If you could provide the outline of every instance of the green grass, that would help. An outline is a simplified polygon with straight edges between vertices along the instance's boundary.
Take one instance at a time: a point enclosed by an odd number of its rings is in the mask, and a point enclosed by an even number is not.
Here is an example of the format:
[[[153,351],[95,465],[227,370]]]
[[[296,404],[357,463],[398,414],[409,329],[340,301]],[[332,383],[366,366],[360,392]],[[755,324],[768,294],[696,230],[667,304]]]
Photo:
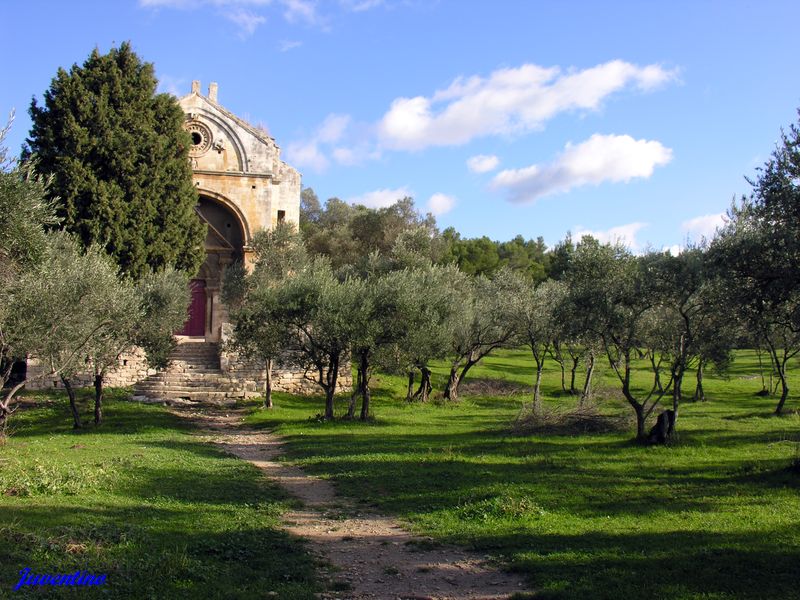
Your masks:
[[[322,398],[298,398],[276,393],[276,409],[268,412],[254,409],[250,423],[276,429],[287,439],[289,456],[311,472],[333,480],[341,492],[407,521],[418,533],[472,547],[527,575],[538,598],[709,599],[800,598],[800,476],[790,468],[800,445],[800,416],[772,417],[776,399],[754,395],[761,387],[753,353],[740,353],[727,378],[706,374],[707,403],[684,403],[679,422],[680,438],[667,447],[645,447],[632,443],[633,432],[572,435],[514,435],[509,427],[528,396],[466,397],[456,405],[408,405],[399,399],[404,395],[403,378],[380,375],[373,380],[375,419],[370,423],[320,422],[310,419],[322,406]],[[472,372],[469,378],[493,378],[526,385],[532,380],[531,361],[524,352],[507,351],[490,358]],[[630,413],[630,409],[619,399],[612,374],[599,374],[603,411]],[[543,387],[549,403],[575,403],[575,399],[561,395],[558,370],[551,362]],[[445,368],[441,365],[434,370],[438,390],[444,382]],[[685,383],[688,397],[693,389],[693,379]],[[644,387],[643,373],[637,374],[638,385]],[[791,382],[796,391],[800,385],[796,375]],[[786,408],[797,408],[796,396]]]
[[[379,374],[373,381],[375,419],[367,423],[315,421],[323,400],[277,394],[275,411],[255,410],[248,420],[258,426],[276,428],[288,441],[289,458],[316,474],[332,479],[341,492],[404,520],[418,533],[472,547],[525,574],[539,598],[703,599],[800,598],[800,469],[790,467],[800,461],[800,416],[771,417],[777,399],[755,396],[761,385],[753,353],[741,353],[726,379],[707,374],[707,403],[684,403],[679,423],[680,438],[668,447],[644,447],[632,443],[633,429],[619,433],[570,435],[518,435],[510,427],[528,395],[464,396],[457,405],[406,405],[402,378]],[[80,595],[119,598],[254,598],[275,591],[278,598],[312,598],[321,588],[315,577],[316,566],[299,543],[277,529],[279,516],[292,502],[248,463],[227,456],[195,438],[191,429],[162,408],[126,402],[120,390],[108,399],[105,425],[73,433],[65,399],[59,394],[30,395],[39,405],[14,414],[12,435],[0,450],[0,597],[73,597],[76,591],[66,588],[12,590],[25,566],[37,573],[70,573],[80,569],[109,575],[105,587],[80,589]],[[505,351],[484,361],[469,377],[529,386],[532,376],[530,360],[525,352]],[[609,372],[597,378],[603,412],[628,414]],[[574,402],[560,393],[559,374],[551,362],[543,386],[549,404]],[[441,390],[447,370],[441,364],[434,369],[434,384]],[[88,391],[81,394],[82,408],[89,423]],[[793,376],[791,386],[800,390],[800,378]],[[788,408],[798,408],[796,396],[789,399]]]
[[[18,411],[11,420],[12,434],[0,451],[0,598],[53,597],[98,597],[147,599],[198,598],[256,598],[275,590],[279,598],[312,598],[319,589],[315,579],[315,566],[300,543],[277,529],[278,518],[292,502],[250,464],[228,456],[194,438],[189,428],[161,407],[121,401],[127,394],[116,390],[107,401],[105,424],[73,433],[65,398],[56,394],[29,395],[39,406]],[[13,592],[21,569],[27,567],[34,573],[63,574],[83,570],[108,576],[106,585],[95,588],[23,588]],[[86,423],[91,421],[86,403],[88,392],[80,394]]]

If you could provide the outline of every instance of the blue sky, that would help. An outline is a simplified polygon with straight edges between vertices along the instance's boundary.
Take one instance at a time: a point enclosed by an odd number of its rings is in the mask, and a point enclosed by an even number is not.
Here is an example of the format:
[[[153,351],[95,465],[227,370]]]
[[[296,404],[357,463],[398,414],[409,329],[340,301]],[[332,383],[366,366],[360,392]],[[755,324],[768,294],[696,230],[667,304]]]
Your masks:
[[[33,1],[5,3],[0,50],[5,59],[0,88],[0,112],[18,111],[7,145],[16,152],[30,127],[27,111],[32,95],[41,98],[57,68],[83,62],[95,45],[103,51],[128,39],[142,58],[155,64],[162,90],[183,96],[194,79],[219,82],[219,103],[254,124],[264,125],[282,148],[284,158],[303,172],[303,181],[325,199],[332,196],[379,206],[410,194],[422,211],[433,210],[441,227],[453,226],[464,235],[508,239],[519,233],[554,244],[567,233],[593,232],[603,239],[620,238],[637,250],[675,246],[711,233],[734,196],[750,190],[744,179],[768,158],[782,127],[796,121],[800,97],[800,56],[796,45],[800,6],[797,2],[624,2],[348,0],[222,0]]]

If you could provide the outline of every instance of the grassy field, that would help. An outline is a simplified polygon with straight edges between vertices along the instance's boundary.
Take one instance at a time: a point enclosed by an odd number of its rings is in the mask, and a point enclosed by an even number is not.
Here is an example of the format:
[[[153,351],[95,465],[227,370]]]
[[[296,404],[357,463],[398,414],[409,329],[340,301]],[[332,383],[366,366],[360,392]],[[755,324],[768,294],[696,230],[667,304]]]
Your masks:
[[[523,391],[502,395],[466,395],[458,405],[406,405],[402,378],[381,375],[375,378],[374,421],[369,423],[321,422],[308,418],[322,410],[322,398],[295,398],[278,393],[274,412],[254,410],[250,423],[276,429],[287,439],[291,458],[313,473],[332,479],[343,493],[404,519],[418,532],[439,540],[471,546],[526,574],[539,598],[715,599],[800,598],[800,475],[789,468],[800,452],[800,419],[797,415],[772,417],[776,399],[754,395],[762,387],[753,353],[741,353],[726,378],[706,375],[707,402],[683,404],[679,439],[667,447],[644,447],[631,443],[634,429],[603,434],[521,435],[512,433],[511,424],[528,398]],[[530,383],[533,374],[526,353],[506,351],[488,359],[469,378],[503,380],[505,389]],[[598,378],[603,412],[627,414],[632,411],[619,399],[609,372]],[[543,387],[549,403],[572,404],[576,400],[560,394],[559,373],[551,362]],[[441,390],[446,370],[436,368],[434,382]],[[800,382],[796,376],[791,383],[797,391]],[[685,385],[690,397],[694,380]],[[797,408],[798,401],[790,399],[789,408]]]
[[[280,598],[315,598],[315,567],[300,544],[275,528],[278,518],[291,502],[248,463],[228,457],[194,438],[181,422],[162,408],[121,401],[121,391],[107,401],[106,424],[73,433],[65,398],[55,395],[30,395],[40,406],[18,411],[12,419],[13,434],[0,449],[0,598],[83,597],[154,599],[185,598],[263,598],[271,590]],[[79,570],[108,575],[107,583],[99,587],[27,589],[14,590],[21,569],[27,567],[34,573],[69,574]]]
[[[727,377],[706,376],[707,403],[685,403],[679,420],[680,438],[667,447],[644,447],[632,443],[633,427],[609,433],[518,434],[511,427],[528,396],[524,388],[532,379],[531,362],[524,352],[505,351],[473,370],[466,384],[474,389],[455,405],[406,405],[402,378],[380,375],[374,378],[374,419],[370,422],[319,422],[312,417],[322,410],[323,398],[298,398],[276,393],[276,410],[260,411],[253,402],[250,424],[277,429],[288,441],[289,459],[335,482],[341,492],[407,521],[414,530],[438,540],[470,546],[527,575],[537,598],[710,599],[800,598],[800,475],[788,467],[800,457],[800,416],[771,417],[776,399],[754,395],[761,387],[753,354],[740,354]],[[125,598],[251,598],[313,598],[318,588],[315,566],[300,544],[277,530],[278,517],[291,502],[247,463],[226,456],[198,440],[189,428],[160,407],[134,404],[118,391],[107,401],[107,423],[73,433],[65,399],[59,395],[31,395],[37,406],[19,411],[12,420],[13,433],[0,452],[0,598],[42,597],[29,587],[13,592],[21,568],[56,574],[86,570],[109,575],[109,585],[79,591],[90,596]],[[609,373],[601,373],[597,383],[603,413],[629,415]],[[543,385],[547,404],[574,405],[574,398],[560,394],[559,374],[551,362]],[[46,597],[73,597],[74,589],[50,588]],[[446,374],[442,364],[434,370],[434,383],[440,390]],[[790,410],[800,404],[790,397]]]

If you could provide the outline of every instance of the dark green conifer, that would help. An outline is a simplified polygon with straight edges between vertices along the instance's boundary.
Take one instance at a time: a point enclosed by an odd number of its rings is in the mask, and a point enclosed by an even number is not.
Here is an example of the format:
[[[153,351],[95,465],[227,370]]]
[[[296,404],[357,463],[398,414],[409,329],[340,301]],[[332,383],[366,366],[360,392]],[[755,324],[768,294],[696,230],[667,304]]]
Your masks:
[[[205,228],[196,214],[197,194],[192,182],[188,153],[190,138],[182,127],[184,114],[173,96],[156,93],[157,82],[152,64],[142,62],[127,42],[103,55],[96,48],[82,66],[73,65],[69,72],[61,68],[44,95],[44,107],[32,100],[30,112],[33,123],[26,152],[38,156],[38,171],[54,177],[49,193],[60,199],[60,214],[65,228],[76,233],[87,247],[92,243],[99,243],[115,258],[124,272],[137,279],[149,272],[170,265],[194,274],[204,259]]]

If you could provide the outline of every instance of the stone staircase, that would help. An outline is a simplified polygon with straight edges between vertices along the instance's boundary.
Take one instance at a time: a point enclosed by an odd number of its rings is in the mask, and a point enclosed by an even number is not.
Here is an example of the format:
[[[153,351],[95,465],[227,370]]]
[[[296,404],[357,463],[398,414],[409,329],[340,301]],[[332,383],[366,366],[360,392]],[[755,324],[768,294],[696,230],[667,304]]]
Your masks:
[[[135,384],[133,392],[134,397],[155,400],[178,400],[219,404],[232,404],[244,395],[240,385],[224,375],[220,368],[219,344],[204,341],[181,340],[170,356],[170,363],[167,368]]]

